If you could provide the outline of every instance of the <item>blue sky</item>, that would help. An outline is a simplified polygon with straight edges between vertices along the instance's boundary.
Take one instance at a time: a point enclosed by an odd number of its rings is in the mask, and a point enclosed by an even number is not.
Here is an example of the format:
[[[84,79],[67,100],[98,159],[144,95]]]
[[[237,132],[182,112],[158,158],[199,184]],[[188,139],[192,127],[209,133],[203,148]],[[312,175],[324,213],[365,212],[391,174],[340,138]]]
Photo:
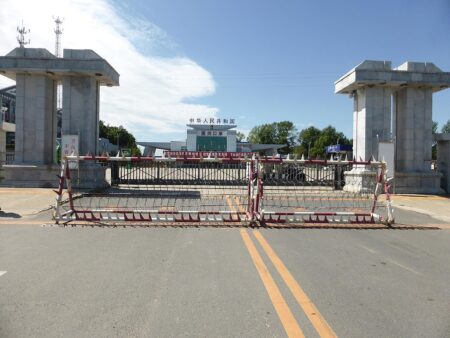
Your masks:
[[[416,1],[304,1],[285,0],[281,1],[220,1],[198,0],[188,1],[132,0],[127,2],[129,10],[140,15],[163,29],[176,42],[177,48],[171,52],[181,53],[194,60],[211,73],[217,86],[215,94],[195,101],[220,108],[219,116],[235,116],[243,129],[250,129],[253,125],[285,119],[294,121],[300,129],[311,124],[321,127],[331,124],[351,137],[352,105],[351,99],[333,93],[333,82],[364,59],[391,60],[395,67],[407,60],[433,62],[442,69],[450,71],[450,6],[448,1],[442,0]],[[435,95],[434,119],[442,125],[450,116],[450,90]]]
[[[450,0],[406,1],[395,0],[361,1],[352,0],[328,1],[281,0],[277,1],[231,0],[224,1],[202,0],[129,0],[125,2],[116,0],[43,0],[32,2],[25,0],[2,0],[0,11],[0,54],[4,55],[16,46],[16,27],[22,19],[30,30],[31,46],[54,50],[53,15],[64,16],[62,43],[64,48],[91,48],[109,61],[121,75],[121,87],[102,88],[100,115],[107,123],[124,125],[141,141],[185,140],[186,123],[190,117],[210,117],[235,118],[240,130],[247,132],[255,125],[283,120],[292,120],[299,129],[312,125],[321,128],[331,124],[351,138],[353,102],[348,97],[334,94],[334,81],[365,59],[378,60],[391,60],[394,67],[408,60],[433,62],[444,71],[450,71]],[[433,119],[441,125],[450,118],[450,89],[434,95]],[[12,84],[5,78],[0,76],[0,86]]]

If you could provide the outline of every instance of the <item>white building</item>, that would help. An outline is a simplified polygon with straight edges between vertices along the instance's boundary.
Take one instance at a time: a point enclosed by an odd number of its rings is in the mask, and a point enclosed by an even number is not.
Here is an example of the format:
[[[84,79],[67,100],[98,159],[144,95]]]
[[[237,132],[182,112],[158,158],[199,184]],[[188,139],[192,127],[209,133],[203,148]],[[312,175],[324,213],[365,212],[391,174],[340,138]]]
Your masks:
[[[214,118],[202,119],[198,118],[196,119],[190,119],[187,131],[187,137],[186,141],[154,142],[137,142],[138,145],[145,147],[144,156],[154,156],[157,149],[169,151],[187,151],[194,152],[198,151],[205,152],[263,152],[272,155],[277,154],[278,149],[282,148],[286,145],[272,144],[253,144],[246,142],[241,142],[237,141],[236,132],[235,128],[237,127],[234,119],[224,119]]]

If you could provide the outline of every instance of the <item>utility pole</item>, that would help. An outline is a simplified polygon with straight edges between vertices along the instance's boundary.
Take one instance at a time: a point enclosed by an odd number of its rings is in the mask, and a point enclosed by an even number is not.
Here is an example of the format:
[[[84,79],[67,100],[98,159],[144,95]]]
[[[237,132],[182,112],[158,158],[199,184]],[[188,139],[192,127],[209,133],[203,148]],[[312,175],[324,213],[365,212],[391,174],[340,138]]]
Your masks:
[[[62,19],[58,16],[57,18],[53,17],[54,21],[56,25],[56,29],[55,27],[54,32],[56,34],[55,47],[55,56],[60,57],[61,57],[61,36],[63,32],[63,31],[61,28],[62,22],[63,24],[63,19]]]
[[[59,16],[57,18],[53,17],[54,21],[56,25],[54,32],[56,36],[55,43],[55,56],[58,57],[62,57],[61,48],[61,36],[63,32],[61,26],[63,22],[63,18],[62,20]],[[62,109],[62,86],[61,81],[57,81],[57,97],[56,106],[57,110]]]
[[[17,36],[17,40],[20,48],[24,48],[26,46],[24,45],[30,44],[30,40],[29,38],[27,42],[25,37],[26,35],[26,34],[30,33],[30,30],[25,28],[25,27],[22,20],[22,24],[21,28],[19,25],[17,28],[17,32],[20,34]]]

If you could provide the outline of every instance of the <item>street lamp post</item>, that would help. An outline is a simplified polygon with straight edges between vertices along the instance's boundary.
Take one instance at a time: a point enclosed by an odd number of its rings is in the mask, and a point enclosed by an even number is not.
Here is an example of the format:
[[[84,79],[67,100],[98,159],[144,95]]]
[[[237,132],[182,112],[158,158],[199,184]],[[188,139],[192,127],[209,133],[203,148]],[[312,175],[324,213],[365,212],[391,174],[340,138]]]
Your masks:
[[[340,138],[337,138],[336,145],[337,145],[336,149],[337,147],[336,152],[337,156],[340,157],[340,149],[338,149]]]

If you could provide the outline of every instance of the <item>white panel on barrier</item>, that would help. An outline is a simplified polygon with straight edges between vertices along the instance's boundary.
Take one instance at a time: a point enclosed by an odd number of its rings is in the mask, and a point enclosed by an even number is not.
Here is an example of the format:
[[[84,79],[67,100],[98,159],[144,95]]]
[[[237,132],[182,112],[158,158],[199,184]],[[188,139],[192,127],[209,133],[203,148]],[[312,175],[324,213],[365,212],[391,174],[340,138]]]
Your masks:
[[[378,160],[386,162],[387,171],[386,176],[387,174],[387,178],[393,178],[395,170],[394,166],[395,156],[395,150],[394,143],[392,142],[379,142],[379,148],[378,152],[379,156]]]
[[[79,136],[77,135],[62,135],[62,145],[61,158],[64,159],[65,157],[75,155],[75,156],[79,155]],[[68,164],[70,169],[77,169],[78,165],[78,161],[69,161]]]

